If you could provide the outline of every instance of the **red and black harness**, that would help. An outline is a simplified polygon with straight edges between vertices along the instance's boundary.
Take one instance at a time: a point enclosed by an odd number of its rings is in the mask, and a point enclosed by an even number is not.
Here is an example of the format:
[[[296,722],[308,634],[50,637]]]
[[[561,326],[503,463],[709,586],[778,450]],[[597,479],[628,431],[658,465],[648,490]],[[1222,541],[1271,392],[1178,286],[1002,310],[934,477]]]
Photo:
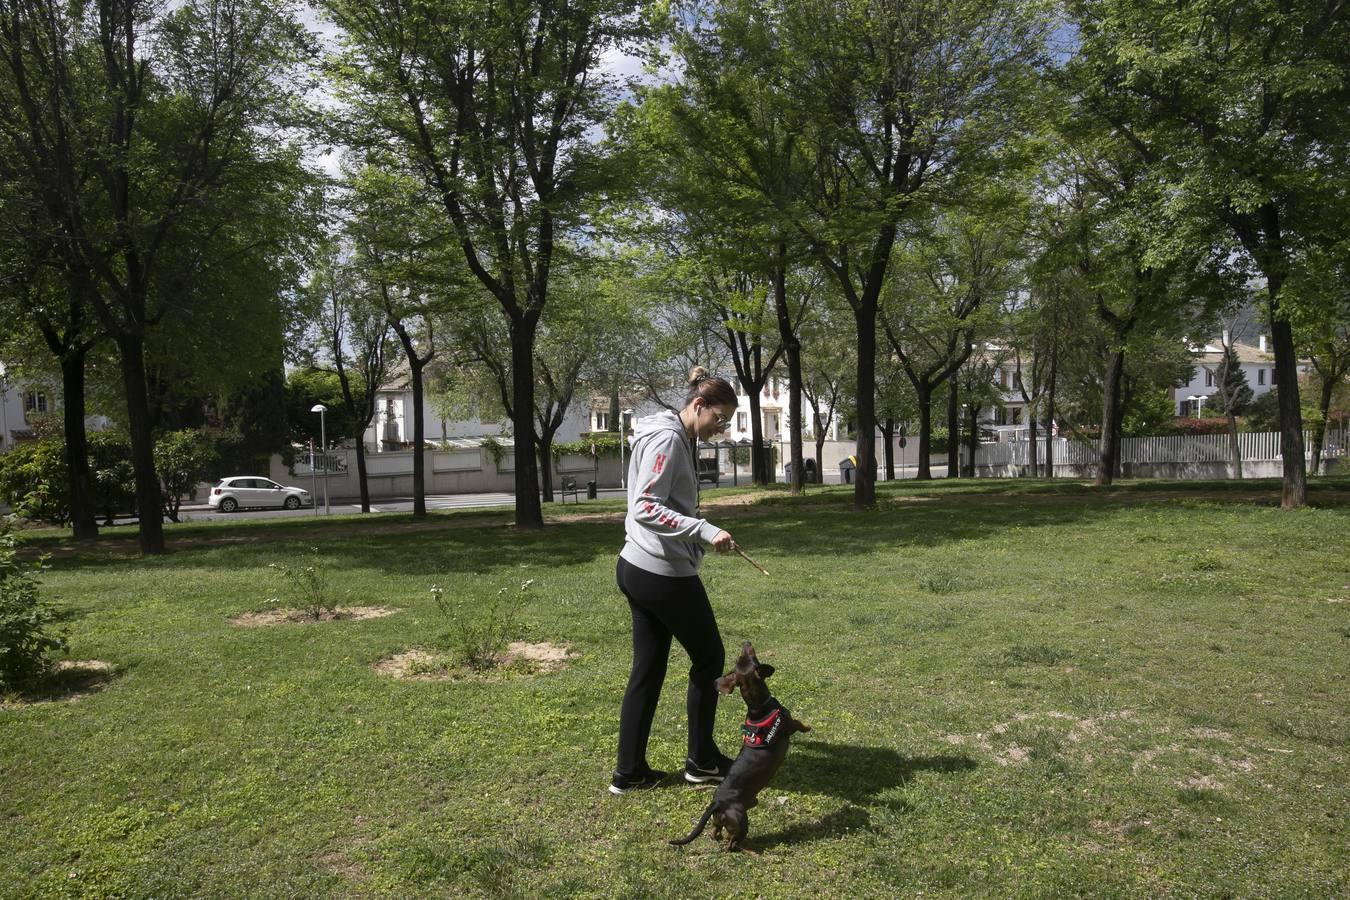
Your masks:
[[[770,712],[757,721],[752,721],[748,716],[742,726],[743,744],[749,747],[766,747],[771,745],[775,739],[781,735],[787,720],[786,710],[776,700],[770,699],[771,708]]]

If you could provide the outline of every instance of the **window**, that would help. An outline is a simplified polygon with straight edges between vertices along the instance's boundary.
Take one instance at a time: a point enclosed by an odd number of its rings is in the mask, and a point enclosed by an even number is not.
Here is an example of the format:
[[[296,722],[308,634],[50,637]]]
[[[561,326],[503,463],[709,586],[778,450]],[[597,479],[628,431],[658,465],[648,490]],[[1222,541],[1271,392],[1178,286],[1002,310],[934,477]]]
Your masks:
[[[597,410],[594,414],[594,422],[593,431],[607,431],[609,426],[609,415],[608,411],[601,411]]]
[[[1012,376],[1013,388],[1019,390],[1022,388],[1021,376],[1019,372],[1014,372]]]
[[[1011,410],[1011,425],[1018,425],[1022,424],[1022,407],[1016,407]]]
[[[1214,374],[1213,370],[1205,369],[1205,387],[1214,387]]]
[[[1277,369],[1273,367],[1270,370],[1270,374],[1271,376],[1270,381],[1271,385],[1275,385],[1277,382]]]
[[[1257,381],[1258,385],[1265,385],[1266,381],[1265,382],[1266,369],[1257,369]]]
[[[26,396],[25,403],[25,411],[43,413],[47,412],[48,408],[46,394],[40,391],[29,391]]]
[[[1007,387],[1007,374],[1005,370],[999,369],[997,382],[1000,387]]]
[[[738,431],[742,432],[746,431],[748,421],[746,412],[738,412],[736,416],[736,427]]]

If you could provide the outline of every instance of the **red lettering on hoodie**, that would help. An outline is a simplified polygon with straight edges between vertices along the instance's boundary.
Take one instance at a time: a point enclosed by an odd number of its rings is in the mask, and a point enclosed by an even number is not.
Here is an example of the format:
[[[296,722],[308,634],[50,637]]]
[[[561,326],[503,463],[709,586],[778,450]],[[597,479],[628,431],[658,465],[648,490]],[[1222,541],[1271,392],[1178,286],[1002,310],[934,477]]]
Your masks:
[[[667,455],[658,453],[655,457],[655,463],[652,471],[656,474],[660,474],[663,470],[664,464],[668,457]]]

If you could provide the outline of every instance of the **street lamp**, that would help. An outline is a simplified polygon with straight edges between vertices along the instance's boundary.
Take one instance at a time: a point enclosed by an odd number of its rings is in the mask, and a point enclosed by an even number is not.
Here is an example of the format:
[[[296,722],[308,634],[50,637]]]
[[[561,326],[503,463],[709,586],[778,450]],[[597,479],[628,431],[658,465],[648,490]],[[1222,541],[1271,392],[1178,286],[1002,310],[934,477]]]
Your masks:
[[[324,460],[324,470],[325,478],[324,483],[325,515],[331,515],[329,500],[326,442],[326,422],[325,415],[328,408],[320,403],[316,403],[309,411],[320,414],[321,426],[321,433],[320,450]],[[317,516],[317,502],[314,510]]]
[[[1196,404],[1196,417],[1197,419],[1201,418],[1203,404],[1208,397],[1204,395],[1192,395],[1186,398],[1187,400]]]
[[[621,489],[626,489],[626,471],[624,461],[624,447],[626,440],[626,432],[629,417],[633,414],[633,409],[629,409],[621,410],[620,435],[620,475]]]

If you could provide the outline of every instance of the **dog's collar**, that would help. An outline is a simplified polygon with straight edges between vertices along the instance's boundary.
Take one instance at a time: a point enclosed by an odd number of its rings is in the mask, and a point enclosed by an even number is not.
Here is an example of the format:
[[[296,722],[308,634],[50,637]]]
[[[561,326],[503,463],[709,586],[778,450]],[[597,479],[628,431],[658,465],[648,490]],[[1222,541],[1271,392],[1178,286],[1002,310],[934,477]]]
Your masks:
[[[742,727],[743,745],[751,747],[767,747],[782,734],[782,726],[785,720],[784,711],[780,703],[770,698],[771,709],[769,713],[756,721],[752,721],[748,715]]]

